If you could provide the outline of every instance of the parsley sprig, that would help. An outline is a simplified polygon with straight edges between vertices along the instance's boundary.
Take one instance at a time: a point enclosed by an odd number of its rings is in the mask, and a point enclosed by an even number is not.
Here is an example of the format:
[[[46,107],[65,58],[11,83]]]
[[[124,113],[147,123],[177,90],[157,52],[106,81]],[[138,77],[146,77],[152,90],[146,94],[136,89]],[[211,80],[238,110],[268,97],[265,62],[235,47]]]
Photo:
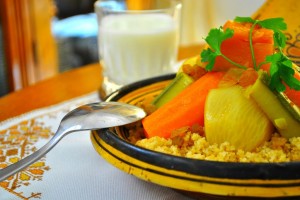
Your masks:
[[[296,90],[300,90],[300,81],[295,78],[294,77],[295,70],[294,72],[292,61],[288,57],[284,55],[283,50],[286,44],[286,37],[282,31],[286,30],[287,26],[283,18],[273,18],[262,20],[255,20],[249,17],[237,17],[233,20],[239,23],[252,23],[249,33],[249,37],[250,49],[254,68],[257,72],[263,64],[270,63],[270,78],[269,87],[274,90],[281,92],[285,91],[286,87],[283,83],[284,82],[291,88]],[[221,26],[220,28],[211,29],[208,35],[204,40],[209,44],[210,48],[206,49],[201,52],[201,57],[203,62],[208,62],[206,68],[209,72],[212,70],[217,56],[221,56],[228,61],[234,65],[238,67],[244,69],[248,68],[233,61],[224,55],[221,51],[221,45],[223,41],[233,36],[234,31],[230,29],[223,30]],[[265,61],[261,63],[256,63],[252,39],[252,36],[254,29],[257,25],[264,28],[268,29],[273,30],[274,46],[276,50],[273,55],[267,56]]]

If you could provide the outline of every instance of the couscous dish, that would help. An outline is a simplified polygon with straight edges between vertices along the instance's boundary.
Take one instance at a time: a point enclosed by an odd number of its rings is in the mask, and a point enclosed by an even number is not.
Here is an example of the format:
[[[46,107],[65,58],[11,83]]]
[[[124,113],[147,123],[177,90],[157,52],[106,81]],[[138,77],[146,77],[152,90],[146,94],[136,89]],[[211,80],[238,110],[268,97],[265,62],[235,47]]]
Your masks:
[[[284,54],[285,36],[282,31],[286,29],[286,25],[282,18],[275,18],[263,20],[256,20],[246,17],[238,17],[233,21],[226,22],[223,27],[211,30],[205,39],[207,46],[199,55],[185,61],[170,84],[152,101],[150,107],[154,107],[147,117],[142,120],[142,127],[145,139],[136,140],[136,145],[152,150],[183,157],[198,159],[231,162],[281,162],[300,161],[300,68],[295,64]]]

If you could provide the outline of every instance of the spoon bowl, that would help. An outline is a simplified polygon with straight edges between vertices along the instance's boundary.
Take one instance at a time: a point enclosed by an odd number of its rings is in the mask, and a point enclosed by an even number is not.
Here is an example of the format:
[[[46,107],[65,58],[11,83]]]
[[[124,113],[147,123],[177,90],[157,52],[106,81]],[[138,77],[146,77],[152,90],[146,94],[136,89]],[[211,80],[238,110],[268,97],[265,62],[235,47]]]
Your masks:
[[[119,102],[98,102],[84,105],[77,108],[66,114],[61,121],[57,131],[53,137],[41,148],[32,154],[17,162],[12,164],[5,168],[0,170],[0,182],[6,179],[16,173],[20,171],[33,163],[38,160],[51,150],[63,137],[72,132],[78,131],[89,130],[94,130],[124,125],[138,121],[146,116],[146,114],[143,109],[132,105]]]

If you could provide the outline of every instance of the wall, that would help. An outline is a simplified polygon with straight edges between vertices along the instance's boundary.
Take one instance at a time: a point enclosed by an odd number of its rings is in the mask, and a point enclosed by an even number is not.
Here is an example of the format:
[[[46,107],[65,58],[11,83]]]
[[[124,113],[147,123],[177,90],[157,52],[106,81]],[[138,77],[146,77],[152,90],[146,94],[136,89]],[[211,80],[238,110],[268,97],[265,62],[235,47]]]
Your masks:
[[[251,16],[264,2],[264,0],[182,0],[183,5],[182,10],[181,35],[181,45],[188,45],[203,42],[203,39],[207,34],[210,28],[214,27],[218,27],[222,25],[226,20],[230,19],[234,19],[235,16]]]

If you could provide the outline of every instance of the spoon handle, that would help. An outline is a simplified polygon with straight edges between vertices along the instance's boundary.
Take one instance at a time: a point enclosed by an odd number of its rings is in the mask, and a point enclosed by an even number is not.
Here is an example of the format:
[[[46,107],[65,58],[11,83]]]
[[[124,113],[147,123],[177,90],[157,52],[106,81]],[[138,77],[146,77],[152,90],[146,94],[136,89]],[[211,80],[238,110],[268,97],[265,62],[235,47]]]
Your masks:
[[[69,131],[70,130],[63,130],[59,128],[55,135],[42,147],[41,148],[30,155],[20,160],[19,161],[8,166],[6,168],[0,169],[0,182],[4,181],[4,180],[13,175],[32,164],[33,163],[38,160],[42,157],[54,147]]]

